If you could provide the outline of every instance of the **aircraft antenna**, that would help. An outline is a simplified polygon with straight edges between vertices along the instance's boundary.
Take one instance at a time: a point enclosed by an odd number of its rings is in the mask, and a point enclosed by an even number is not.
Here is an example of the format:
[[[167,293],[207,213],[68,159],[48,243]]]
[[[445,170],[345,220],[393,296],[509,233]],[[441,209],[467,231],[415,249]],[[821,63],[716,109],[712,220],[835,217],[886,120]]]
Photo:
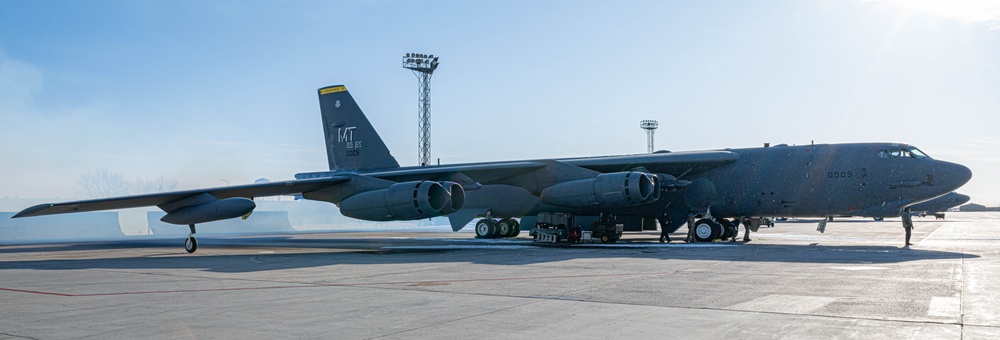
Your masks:
[[[402,59],[402,66],[407,69],[411,70],[418,80],[418,161],[421,166],[429,165],[430,155],[430,126],[431,122],[430,117],[431,112],[430,105],[430,85],[433,72],[439,65],[438,57],[431,55],[412,53],[406,53]]]
[[[646,131],[647,135],[647,153],[654,153],[654,135],[655,131],[658,127],[658,122],[655,120],[642,120],[640,123],[640,127]]]

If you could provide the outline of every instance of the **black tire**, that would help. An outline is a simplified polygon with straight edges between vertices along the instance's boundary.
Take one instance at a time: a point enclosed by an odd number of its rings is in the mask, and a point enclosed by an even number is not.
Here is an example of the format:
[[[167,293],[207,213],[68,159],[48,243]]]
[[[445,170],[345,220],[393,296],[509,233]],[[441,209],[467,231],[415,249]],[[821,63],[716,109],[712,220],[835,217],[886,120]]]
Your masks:
[[[697,242],[710,242],[719,236],[721,227],[716,223],[708,219],[700,219],[695,224],[694,236]]]
[[[189,236],[186,240],[184,245],[185,249],[188,253],[193,253],[197,250],[198,246],[198,242],[194,236]]]
[[[487,219],[480,219],[476,224],[475,230],[477,238],[490,238],[491,230],[496,229],[492,227],[492,223],[488,223]]]
[[[712,221],[713,225],[713,240],[715,239],[719,239],[722,235],[724,233],[724,229],[725,229],[722,225],[716,222]]]
[[[508,219],[504,219],[495,223],[497,231],[497,236],[503,238],[510,237],[513,233],[512,223]]]
[[[876,221],[882,221],[885,219],[882,217],[874,217],[876,218],[872,218]]]
[[[509,237],[516,237],[520,234],[521,230],[520,227],[520,223],[517,221],[512,219],[510,220],[513,224],[513,232],[511,236]]]
[[[494,221],[487,219],[486,222],[489,228],[488,235],[487,233],[487,238],[495,238],[499,237],[499,229]]]

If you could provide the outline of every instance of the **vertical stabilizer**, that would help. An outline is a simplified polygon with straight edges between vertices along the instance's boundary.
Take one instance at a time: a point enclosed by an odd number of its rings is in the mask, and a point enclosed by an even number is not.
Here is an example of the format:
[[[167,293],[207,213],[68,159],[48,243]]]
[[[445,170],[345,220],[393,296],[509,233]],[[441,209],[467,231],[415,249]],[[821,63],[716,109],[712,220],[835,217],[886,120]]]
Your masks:
[[[321,88],[318,91],[330,170],[363,170],[395,168],[399,165],[360,108],[343,84]]]

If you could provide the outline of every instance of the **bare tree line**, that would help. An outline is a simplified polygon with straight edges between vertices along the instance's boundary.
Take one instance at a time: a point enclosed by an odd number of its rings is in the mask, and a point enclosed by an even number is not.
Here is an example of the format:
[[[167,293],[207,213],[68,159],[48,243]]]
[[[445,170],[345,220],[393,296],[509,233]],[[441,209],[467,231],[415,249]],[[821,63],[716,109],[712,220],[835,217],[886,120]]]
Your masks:
[[[130,195],[134,195],[174,190],[178,184],[176,180],[166,178],[148,179],[138,178],[133,181],[128,179],[125,175],[106,169],[97,169],[95,172],[82,175],[79,181],[79,192],[84,196],[90,198],[99,198]]]

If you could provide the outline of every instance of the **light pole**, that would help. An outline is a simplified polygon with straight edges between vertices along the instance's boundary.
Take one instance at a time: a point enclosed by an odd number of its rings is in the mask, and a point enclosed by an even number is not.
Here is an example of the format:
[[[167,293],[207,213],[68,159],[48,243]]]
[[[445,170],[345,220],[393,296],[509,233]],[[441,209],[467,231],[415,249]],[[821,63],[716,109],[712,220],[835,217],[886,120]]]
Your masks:
[[[640,127],[646,131],[647,135],[647,153],[654,153],[654,135],[655,131],[658,127],[658,122],[655,120],[642,120],[640,123]]]
[[[414,53],[406,53],[402,59],[402,66],[412,71],[418,80],[418,161],[421,166],[429,165],[430,155],[430,83],[433,72],[439,65],[438,58],[433,55],[429,55]]]

